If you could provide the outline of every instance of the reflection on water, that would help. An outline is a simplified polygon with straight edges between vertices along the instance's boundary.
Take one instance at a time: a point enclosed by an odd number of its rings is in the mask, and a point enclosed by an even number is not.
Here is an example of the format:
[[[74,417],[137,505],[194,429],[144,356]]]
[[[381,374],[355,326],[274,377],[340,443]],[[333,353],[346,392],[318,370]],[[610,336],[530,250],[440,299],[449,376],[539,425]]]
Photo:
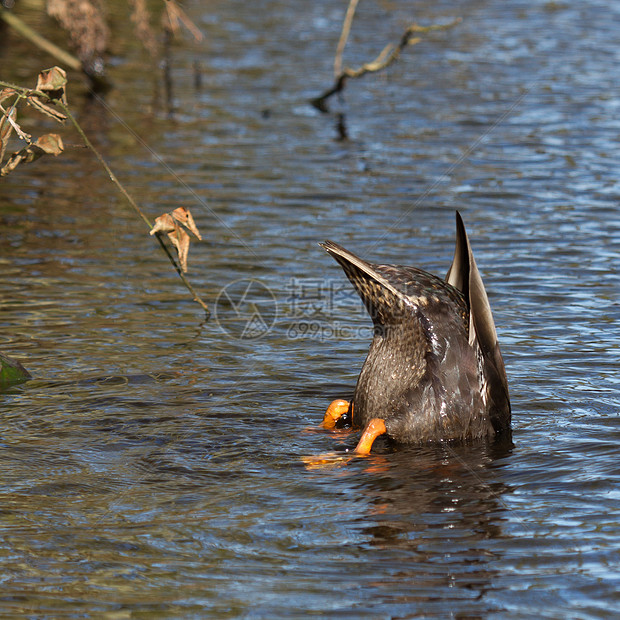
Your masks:
[[[37,162],[2,181],[1,204],[0,350],[22,360],[36,378],[1,395],[0,439],[3,476],[0,517],[1,615],[128,617],[335,617],[350,618],[461,617],[609,618],[618,582],[617,364],[620,233],[615,62],[619,45],[614,6],[568,2],[460,3],[461,25],[407,51],[387,73],[351,83],[331,114],[321,115],[308,104],[329,82],[344,7],[330,2],[245,4],[230,0],[187,7],[206,35],[203,49],[180,39],[173,47],[173,119],[152,112],[151,83],[129,34],[119,38],[113,78],[118,87],[102,102],[85,103],[74,75],[68,97],[87,131],[150,216],[189,205],[206,241],[191,248],[188,276],[213,308],[218,295],[239,280],[257,281],[271,305],[266,333],[245,332],[246,322],[208,322],[87,151],[71,147],[60,158]],[[353,449],[357,436],[316,430],[325,407],[335,397],[350,396],[370,340],[366,314],[333,284],[347,284],[316,243],[329,237],[378,262],[402,262],[444,274],[452,258],[454,208],[462,210],[493,308],[508,372],[513,406],[514,446],[448,446],[395,449],[378,440],[376,453],[338,467],[307,470],[300,457]],[[373,56],[413,18],[421,24],[454,19],[454,3],[360,4],[345,57],[355,66]],[[14,39],[9,53],[25,58],[20,73],[1,77],[25,83],[42,68],[23,42]],[[202,71],[202,90],[193,87],[197,54]],[[234,313],[237,297],[231,295],[226,310]]]
[[[426,613],[444,613],[447,607],[457,604],[461,613],[498,610],[493,601],[483,601],[500,576],[493,552],[498,539],[502,540],[505,505],[502,496],[510,490],[498,477],[499,469],[493,461],[509,454],[509,447],[457,447],[443,446],[436,449],[403,450],[387,459],[376,459],[365,469],[369,476],[361,492],[368,502],[368,513],[356,520],[360,533],[366,537],[373,559],[374,570],[381,566],[385,577],[371,583],[376,592],[372,598],[379,597],[389,603],[391,615],[407,614],[408,604],[424,602]]]

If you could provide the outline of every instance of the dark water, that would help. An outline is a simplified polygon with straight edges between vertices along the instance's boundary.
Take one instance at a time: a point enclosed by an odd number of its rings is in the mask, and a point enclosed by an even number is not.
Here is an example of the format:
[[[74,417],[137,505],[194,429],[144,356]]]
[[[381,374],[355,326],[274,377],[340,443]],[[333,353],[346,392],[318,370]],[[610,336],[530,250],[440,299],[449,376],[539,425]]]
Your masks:
[[[118,87],[102,102],[85,100],[78,76],[71,76],[69,99],[84,127],[151,218],[182,205],[191,207],[205,241],[190,248],[190,279],[214,311],[208,323],[139,221],[85,149],[71,148],[59,158],[23,167],[0,185],[1,248],[0,350],[23,360],[36,379],[1,395],[0,615],[57,618],[289,617],[378,618],[610,618],[618,608],[620,528],[618,434],[620,96],[616,72],[620,61],[619,4],[599,2],[361,2],[344,59],[353,66],[369,60],[413,20],[426,24],[464,18],[461,24],[408,50],[387,72],[348,84],[344,99],[331,101],[331,114],[320,114],[306,102],[330,85],[333,58],[346,2],[293,3],[225,1],[185,5],[206,37],[200,45],[185,37],[173,45],[174,114],[153,109],[152,73],[117,8],[112,75]],[[374,455],[326,468],[306,469],[301,457],[353,448],[356,438],[315,430],[330,399],[350,395],[370,340],[368,320],[337,266],[316,244],[330,237],[371,260],[413,264],[443,274],[452,258],[455,208],[463,214],[490,297],[507,366],[513,405],[514,445],[393,449],[379,440]],[[2,78],[29,84],[40,69],[51,64],[13,37],[0,60]],[[196,60],[203,72],[200,91],[193,84]],[[67,129],[64,142],[76,145],[80,140]],[[349,138],[339,139],[343,121]]]

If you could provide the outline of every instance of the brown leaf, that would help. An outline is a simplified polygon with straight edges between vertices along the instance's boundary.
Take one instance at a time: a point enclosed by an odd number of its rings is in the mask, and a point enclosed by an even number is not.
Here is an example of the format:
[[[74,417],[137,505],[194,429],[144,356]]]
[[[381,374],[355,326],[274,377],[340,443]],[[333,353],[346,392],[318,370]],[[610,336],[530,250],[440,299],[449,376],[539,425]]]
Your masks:
[[[10,112],[7,114],[5,110],[3,114],[3,119],[10,125],[20,139],[24,140],[28,143],[32,143],[32,137],[24,131],[19,125],[16,120],[16,115]],[[17,107],[17,101],[12,104],[11,109],[16,111]]]
[[[172,216],[178,221],[188,228],[199,240],[203,240],[202,239],[201,235],[197,228],[193,218],[189,209],[184,207],[179,207],[172,212]]]
[[[156,218],[155,223],[149,235],[158,235],[167,234],[171,242],[177,250],[181,269],[185,274],[188,269],[187,264],[187,260],[190,243],[190,236],[177,222],[181,223],[194,233],[200,239],[202,239],[198,231],[190,212],[187,208],[181,207],[176,209],[171,213],[166,213]]]
[[[11,120],[14,122],[16,117],[16,110],[14,107],[0,117],[0,163],[3,159],[13,127]]]
[[[41,98],[31,93],[26,99],[27,103],[29,104],[42,113],[47,115],[59,122],[63,122],[67,119],[66,115],[61,112],[48,103],[44,103]]]
[[[176,248],[179,256],[179,260],[182,271],[186,273],[188,269],[187,264],[187,260],[190,243],[190,235],[183,229],[179,227],[174,233],[169,233],[168,235],[171,241]]]
[[[33,145],[29,145],[29,146],[16,153],[13,153],[9,158],[4,166],[0,170],[0,176],[6,176],[16,168],[19,163],[24,162],[32,161],[38,157],[42,156],[44,152]],[[38,152],[38,156],[34,154]]]
[[[39,73],[37,81],[36,90],[47,93],[51,99],[59,99],[66,103],[66,96],[65,87],[67,83],[67,78],[66,73],[62,68],[55,66]]]
[[[31,91],[26,98],[26,102],[42,113],[47,115],[60,122],[64,122],[67,117],[53,106],[53,100],[59,100],[66,105],[66,94],[65,87],[67,82],[66,71],[56,66],[49,69],[42,71],[38,76],[36,88],[35,90],[46,94],[49,98],[43,97]]]
[[[16,95],[16,91],[14,89],[10,88],[7,88],[0,90],[0,104],[4,102],[7,99],[15,95]]]
[[[175,230],[175,226],[174,221],[172,217],[169,213],[165,213],[155,219],[155,224],[151,230],[149,235],[160,234],[166,234]]]
[[[76,49],[77,55],[83,64],[95,60],[103,54],[108,46],[109,38],[109,29],[103,13],[108,3],[98,0],[47,0],[45,3],[48,15],[56,19],[70,38],[72,43]]]
[[[37,139],[35,145],[42,149],[46,154],[50,154],[56,156],[64,151],[64,146],[63,142],[61,138],[58,134],[45,134]]]
[[[30,163],[38,159],[45,154],[57,155],[63,151],[64,146],[60,137],[56,134],[47,134],[42,136],[34,143],[32,143],[17,152],[12,154],[5,165],[0,170],[0,176],[5,176],[15,169],[21,163]]]

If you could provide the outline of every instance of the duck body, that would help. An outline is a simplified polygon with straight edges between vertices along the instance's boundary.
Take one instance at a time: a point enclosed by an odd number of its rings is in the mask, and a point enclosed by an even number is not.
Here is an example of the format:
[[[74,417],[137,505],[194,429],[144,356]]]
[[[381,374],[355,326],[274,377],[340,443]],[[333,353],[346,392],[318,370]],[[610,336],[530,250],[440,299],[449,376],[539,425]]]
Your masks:
[[[353,397],[352,420],[354,427],[371,428],[376,435],[384,433],[397,442],[410,443],[487,438],[509,433],[511,416],[507,381],[488,299],[474,260],[462,220],[457,212],[457,245],[453,262],[445,280],[414,267],[368,263],[332,241],[321,244],[339,263],[366,305],[374,325],[374,335],[369,352],[360,373]]]

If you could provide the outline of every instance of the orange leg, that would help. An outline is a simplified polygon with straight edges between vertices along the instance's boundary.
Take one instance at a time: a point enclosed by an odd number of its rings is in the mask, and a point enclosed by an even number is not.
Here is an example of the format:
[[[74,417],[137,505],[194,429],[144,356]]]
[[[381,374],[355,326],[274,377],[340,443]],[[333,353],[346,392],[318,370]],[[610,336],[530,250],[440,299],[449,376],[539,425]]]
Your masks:
[[[327,429],[333,429],[338,419],[348,412],[350,405],[349,401],[338,399],[331,403],[325,413],[321,426]]]
[[[355,450],[357,454],[365,455],[369,454],[373,443],[379,435],[386,433],[386,427],[383,419],[377,418],[372,418],[366,426]]]

